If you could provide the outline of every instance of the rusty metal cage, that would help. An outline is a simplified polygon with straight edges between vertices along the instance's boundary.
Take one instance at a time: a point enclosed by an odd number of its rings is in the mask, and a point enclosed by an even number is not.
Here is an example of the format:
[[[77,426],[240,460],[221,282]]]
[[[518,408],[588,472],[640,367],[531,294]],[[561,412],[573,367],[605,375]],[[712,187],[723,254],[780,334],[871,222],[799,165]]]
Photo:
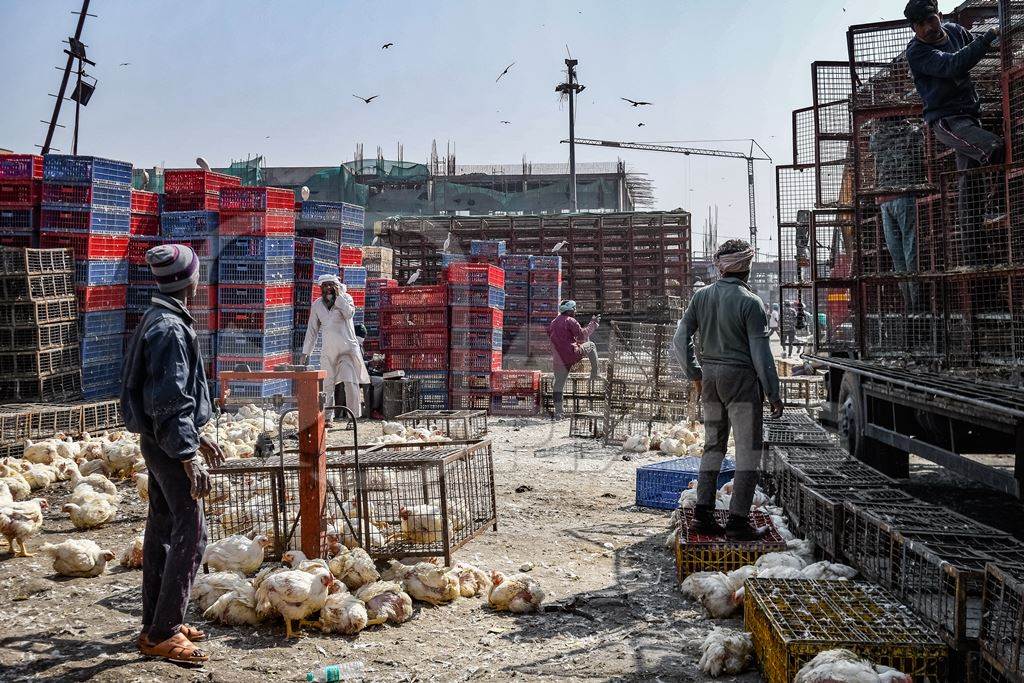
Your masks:
[[[892,488],[896,482],[857,460],[850,458],[827,461],[821,456],[813,460],[786,460],[779,469],[777,473],[779,496],[790,519],[800,528],[807,518],[802,506],[806,501],[801,487],[820,488],[831,488],[840,487],[874,489]]]
[[[920,105],[921,100],[916,90],[906,57],[906,47],[914,36],[913,30],[905,19],[850,26],[847,33],[848,56],[851,69],[851,103],[854,110],[878,109],[910,105]]]
[[[713,571],[728,572],[753,563],[764,554],[785,550],[786,542],[779,534],[768,514],[753,509],[750,514],[752,524],[759,527],[768,527],[768,532],[757,542],[732,542],[722,537],[711,537],[698,534],[694,530],[693,508],[682,510],[681,526],[676,536],[675,551],[677,578],[680,582],[692,573],[703,571]],[[729,512],[725,510],[716,510],[715,515],[718,522],[723,525],[727,524]]]
[[[815,281],[812,292],[812,301],[815,307],[815,352],[849,352],[858,348],[856,333],[858,323],[852,285],[840,286],[827,286]]]
[[[925,133],[918,110],[907,111],[896,114],[876,115],[857,114],[854,118],[854,132],[853,139],[855,148],[857,192],[860,198],[866,195],[889,196],[933,192],[933,187],[928,178]]]
[[[564,410],[575,413],[580,413],[593,411],[603,413],[605,402],[607,383],[603,377],[596,380],[592,380],[589,373],[573,373],[568,376],[563,391],[563,402]],[[544,373],[541,377],[541,408],[548,413],[553,413],[554,409],[554,377],[553,373]]]
[[[864,355],[870,359],[918,363],[935,366],[944,360],[949,325],[942,307],[942,282],[935,276],[909,276],[863,279],[860,284],[860,299],[862,307]]]
[[[800,483],[799,527],[808,539],[812,540],[824,553],[827,557],[837,560],[842,557],[842,542],[845,519],[845,501],[906,504],[912,502],[913,498],[901,490],[888,487],[879,487],[875,484],[861,485],[811,485]]]
[[[820,406],[826,398],[826,388],[823,376],[798,376],[794,377],[779,378],[780,397],[784,404],[791,407],[796,406],[808,407]]]
[[[813,165],[799,166],[781,166],[776,166],[776,193],[778,222],[779,278],[782,286],[809,282],[811,253],[810,232],[810,212],[815,208],[816,182],[816,173]]]
[[[1024,235],[1011,236],[1010,227],[1017,224],[1007,219],[1007,171],[1001,166],[989,166],[944,174],[941,178],[943,209],[942,243],[945,247],[944,262],[946,270],[969,268],[988,268],[1008,265],[1015,262],[1024,263],[1024,253],[1013,253],[1011,245],[1020,248]],[[1024,180],[1012,183],[1015,208],[1020,208],[1024,198]],[[1018,174],[1024,172],[1024,168],[1015,169]]]
[[[422,427],[432,430],[439,430],[443,435],[456,440],[467,440],[485,437],[488,433],[487,410],[417,410],[397,416],[396,420],[410,429]]]
[[[570,417],[569,434],[570,437],[586,438],[600,438],[604,436],[604,416],[603,412],[589,411],[591,412],[573,412]]]
[[[1020,679],[1013,679],[1003,673],[998,663],[994,662],[990,654],[983,651],[967,653],[967,683],[1020,683]]]
[[[859,582],[768,579],[751,578],[745,583],[744,604],[744,628],[752,634],[756,659],[768,683],[789,683],[805,663],[822,651],[838,648],[850,650],[876,664],[888,666],[913,676],[915,680],[944,680],[947,663],[947,648],[934,634],[931,628],[922,623],[892,597],[875,586]]]
[[[1024,161],[1024,63],[1020,63],[1004,74],[1004,130],[1008,162],[1016,164]],[[1018,40],[1024,40],[1024,32],[1018,32]],[[1024,49],[1021,49],[1021,56],[1024,57]],[[1020,28],[1024,28],[1023,20]]]
[[[980,644],[983,653],[999,671],[1017,681],[1024,680],[1024,564],[998,566],[994,564],[988,564],[985,569]]]
[[[949,312],[947,322],[947,360],[949,367],[991,369],[993,378],[1019,382],[1024,365],[1024,269],[971,274],[956,274],[947,276],[946,304]]]
[[[123,425],[124,421],[120,411],[120,401],[116,399],[84,403],[80,407],[82,412],[81,427],[81,432],[94,432],[99,430],[112,429]]]

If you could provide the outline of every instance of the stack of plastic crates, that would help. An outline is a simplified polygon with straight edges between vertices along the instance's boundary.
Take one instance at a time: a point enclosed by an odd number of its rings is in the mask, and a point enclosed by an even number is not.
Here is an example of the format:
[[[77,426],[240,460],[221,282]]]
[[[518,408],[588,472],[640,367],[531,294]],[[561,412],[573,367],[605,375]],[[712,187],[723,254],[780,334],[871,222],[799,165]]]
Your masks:
[[[358,246],[363,245],[363,235],[365,212],[363,207],[342,202],[314,201],[305,201],[298,205],[298,214],[297,234],[304,237],[312,237],[329,241],[337,245]]]
[[[349,265],[341,264],[339,278],[346,287],[348,293],[353,299],[356,309],[353,321],[354,325],[366,323],[364,318],[367,275],[366,269],[360,265]]]
[[[45,401],[80,399],[82,383],[80,367],[81,362],[74,291],[74,260],[70,251],[63,249],[46,250],[13,248],[1,248],[0,253],[0,374],[0,401]],[[120,363],[112,369],[120,373]]]
[[[370,246],[362,248],[363,254],[363,265],[367,270],[368,277],[376,278],[389,279],[393,278],[393,251],[390,247]]]
[[[550,355],[551,348],[547,333],[547,326],[558,313],[561,296],[561,257],[556,255],[530,256],[529,342],[529,355]]]
[[[541,411],[540,394],[541,372],[528,370],[500,370],[492,373],[492,385],[491,414],[501,416],[535,416]]]
[[[154,192],[132,189],[131,194],[130,233],[134,236],[156,236],[160,234],[160,224],[159,219],[161,204],[161,196]]]
[[[218,212],[220,207],[220,191],[227,187],[237,187],[241,185],[241,178],[234,176],[194,168],[190,169],[167,169],[164,173],[164,212]]]
[[[388,371],[402,370],[409,376],[420,380],[421,406],[425,409],[447,409],[448,402],[449,363],[447,285],[424,286],[389,286],[382,290],[380,319],[381,349],[385,356],[385,366]]]
[[[501,259],[506,253],[506,242],[503,240],[471,240],[470,245],[470,256],[472,261],[480,263],[489,263],[493,265],[500,265]]]
[[[529,313],[530,255],[507,255],[501,256],[500,263],[505,272],[505,298],[503,340],[503,353],[506,357],[511,356],[526,358],[529,353],[528,341]]]
[[[453,410],[491,408],[492,373],[502,368],[502,344],[504,296],[504,272],[501,268],[485,263],[453,263],[442,272],[448,287],[448,296],[451,307],[451,374],[449,404]]]
[[[335,242],[313,237],[297,236],[295,240],[295,285],[292,350],[297,353],[301,352],[309,318],[311,305],[320,295],[319,288],[316,282],[319,277],[326,274],[338,275],[339,247]],[[310,360],[313,364],[318,366],[321,343],[319,336]]]
[[[367,277],[364,314],[364,323],[367,329],[367,336],[364,343],[364,349],[369,354],[378,352],[381,348],[381,315],[382,293],[385,288],[397,286],[397,281],[388,278],[376,277]]]
[[[40,217],[43,175],[43,157],[36,155],[0,155],[0,246],[17,247],[31,247],[36,245]]]

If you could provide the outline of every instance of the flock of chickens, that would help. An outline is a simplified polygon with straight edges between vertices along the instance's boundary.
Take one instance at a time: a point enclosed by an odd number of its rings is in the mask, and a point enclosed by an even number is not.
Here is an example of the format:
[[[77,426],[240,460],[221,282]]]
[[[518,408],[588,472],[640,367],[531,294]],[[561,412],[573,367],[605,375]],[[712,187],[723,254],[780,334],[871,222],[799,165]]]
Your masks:
[[[622,446],[623,451],[634,453],[644,453],[652,450],[675,456],[684,456],[699,457],[703,450],[703,426],[699,423],[680,422],[663,433],[657,430],[652,431],[650,435],[638,434],[627,436]]]

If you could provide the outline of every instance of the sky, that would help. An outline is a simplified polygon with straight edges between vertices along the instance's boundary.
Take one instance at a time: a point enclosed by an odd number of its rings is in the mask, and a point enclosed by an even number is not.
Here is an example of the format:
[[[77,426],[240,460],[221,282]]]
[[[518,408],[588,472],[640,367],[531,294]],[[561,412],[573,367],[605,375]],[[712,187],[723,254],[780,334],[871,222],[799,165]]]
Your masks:
[[[678,142],[755,138],[778,164],[792,163],[791,110],[811,105],[810,62],[846,59],[846,26],[901,17],[903,0],[608,0],[377,2],[281,0],[92,0],[83,36],[99,85],[82,117],[79,153],[129,160],[138,166],[191,167],[199,154],[216,166],[261,153],[269,166],[332,165],[351,160],[357,142],[371,158],[379,145],[393,159],[401,142],[405,161],[427,162],[433,139],[442,152],[452,142],[458,164],[567,162],[567,107],[553,90],[563,79],[567,48],[579,62],[579,81],[586,86],[576,114],[577,136],[612,140]],[[61,74],[53,66],[64,64],[61,41],[72,33],[80,0],[1,0],[0,89],[0,147],[30,153],[43,139]],[[699,234],[710,205],[718,205],[719,239],[748,235],[745,161],[577,146],[577,162],[625,161],[630,168],[650,175],[658,209],[686,208]],[[759,244],[764,254],[774,253],[774,169],[768,162],[755,164]],[[68,153],[74,108],[65,106],[54,145]],[[715,142],[692,145],[745,151],[744,142]],[[633,108],[619,97],[653,102],[653,106]],[[352,95],[379,96],[367,105]],[[507,76],[495,78],[513,61]]]

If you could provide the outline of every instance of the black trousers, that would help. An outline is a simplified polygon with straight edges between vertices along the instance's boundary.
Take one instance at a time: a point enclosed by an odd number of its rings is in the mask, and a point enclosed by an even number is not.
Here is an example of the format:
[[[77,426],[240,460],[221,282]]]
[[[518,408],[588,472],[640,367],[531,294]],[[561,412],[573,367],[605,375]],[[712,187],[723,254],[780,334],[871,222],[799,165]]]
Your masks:
[[[143,548],[143,631],[153,643],[162,642],[176,633],[184,621],[192,586],[206,546],[207,536],[202,501],[192,499],[190,482],[180,461],[167,456],[153,438],[142,436],[141,450],[149,472],[149,508]]]

